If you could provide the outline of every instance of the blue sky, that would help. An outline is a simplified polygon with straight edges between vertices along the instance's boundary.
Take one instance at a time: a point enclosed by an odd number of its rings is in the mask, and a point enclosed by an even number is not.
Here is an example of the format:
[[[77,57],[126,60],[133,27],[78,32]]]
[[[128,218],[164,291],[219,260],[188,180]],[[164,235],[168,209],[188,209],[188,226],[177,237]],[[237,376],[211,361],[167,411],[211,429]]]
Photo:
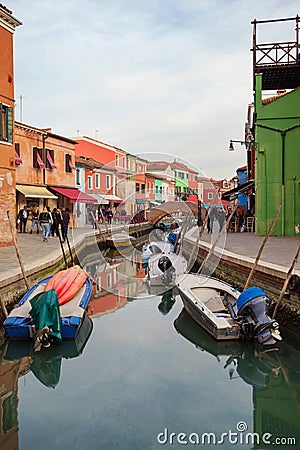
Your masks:
[[[51,127],[53,132],[66,136],[87,135],[135,154],[147,155],[151,153],[168,154],[192,163],[207,176],[216,178],[233,176],[237,167],[245,164],[246,154],[244,147],[237,146],[235,152],[227,152],[229,139],[242,140],[248,105],[253,100],[252,85],[252,21],[296,16],[299,12],[299,1],[255,0],[250,2],[242,0],[88,0],[84,1],[72,0],[6,0],[5,4],[23,24],[15,31],[15,81],[16,119],[20,120],[20,95],[23,95],[22,122],[39,127]],[[269,25],[259,28],[259,42],[282,41],[295,38],[293,21],[275,28]]]

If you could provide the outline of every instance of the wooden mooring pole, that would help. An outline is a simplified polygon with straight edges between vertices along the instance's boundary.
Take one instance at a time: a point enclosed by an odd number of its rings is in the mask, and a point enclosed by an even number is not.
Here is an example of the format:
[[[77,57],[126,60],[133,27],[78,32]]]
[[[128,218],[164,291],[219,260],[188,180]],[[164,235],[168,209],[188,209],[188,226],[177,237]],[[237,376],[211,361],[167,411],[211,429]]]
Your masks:
[[[209,252],[208,253],[200,266],[197,272],[197,274],[201,273],[202,269],[203,271],[204,266],[208,260],[210,256],[213,252],[222,234],[223,228],[219,233]],[[238,201],[227,220],[226,225],[226,230],[228,229],[230,222],[239,205],[239,203]]]
[[[276,222],[281,209],[281,204],[279,204],[279,205],[276,212],[270,227],[260,247],[253,266],[248,276],[244,289],[245,291],[249,286],[250,282],[257,267],[260,258],[264,248],[267,242]]]
[[[295,256],[288,272],[287,275],[286,279],[284,283],[278,299],[276,303],[275,308],[273,313],[273,317],[274,319],[276,315],[279,307],[282,301],[284,295],[286,291],[291,277],[295,266],[298,260],[300,252],[300,245],[299,245]]]
[[[205,230],[205,228],[207,224],[209,216],[210,206],[209,207],[207,213],[205,217],[202,225],[199,230],[198,236],[194,245],[188,261],[187,267],[190,267],[190,263],[191,265],[193,258],[194,260],[195,252],[198,251],[199,251],[198,246],[201,238]],[[219,193],[220,189],[221,188],[218,188],[215,193],[214,197],[211,204],[214,204]]]
[[[17,256],[21,270],[23,277],[25,283],[28,290],[30,288],[28,280],[26,274],[24,266],[22,260],[21,256],[16,239],[15,234],[14,227],[12,223],[10,218],[9,211],[7,211],[7,215],[11,231],[13,241]]]

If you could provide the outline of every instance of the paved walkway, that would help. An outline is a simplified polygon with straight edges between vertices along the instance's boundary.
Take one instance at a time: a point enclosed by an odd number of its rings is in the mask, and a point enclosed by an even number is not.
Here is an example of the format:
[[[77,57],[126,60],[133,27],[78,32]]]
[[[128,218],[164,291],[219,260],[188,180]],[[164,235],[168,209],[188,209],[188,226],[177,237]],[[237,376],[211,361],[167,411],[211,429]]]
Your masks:
[[[57,237],[49,237],[48,242],[43,242],[41,234],[22,234],[18,233],[18,245],[22,260],[26,270],[30,270],[35,267],[45,265],[56,258],[62,255],[60,244]],[[287,271],[293,260],[300,242],[300,237],[270,237],[261,256],[260,265],[270,263],[284,267]],[[249,258],[255,258],[262,242],[264,238],[258,237],[253,233],[228,233],[226,239],[225,249],[235,254],[240,259]],[[20,273],[21,272],[15,249],[13,246],[0,248],[0,282]],[[96,232],[89,226],[82,229],[78,229],[70,230],[69,239],[71,246],[76,245],[87,234],[92,235]],[[211,238],[210,234],[205,233],[203,237],[203,241],[210,242]],[[298,262],[296,268],[300,271],[300,262]],[[66,242],[63,248],[68,249]],[[113,226],[117,229],[120,226]]]

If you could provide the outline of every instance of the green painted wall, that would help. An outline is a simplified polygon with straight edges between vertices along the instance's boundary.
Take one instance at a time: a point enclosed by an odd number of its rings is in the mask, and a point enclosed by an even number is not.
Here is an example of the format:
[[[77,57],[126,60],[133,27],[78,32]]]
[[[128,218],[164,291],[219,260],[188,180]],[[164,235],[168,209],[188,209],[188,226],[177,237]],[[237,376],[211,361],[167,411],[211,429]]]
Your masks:
[[[155,201],[160,202],[162,201],[162,180],[160,179],[155,178],[154,183]]]
[[[262,76],[257,74],[255,92],[255,111],[256,115],[255,136],[257,145],[256,154],[255,185],[256,193],[255,206],[257,221],[257,234],[261,236],[266,235],[279,204],[282,204],[281,211],[274,228],[272,235],[290,236],[296,234],[295,228],[300,224],[300,87],[266,105],[262,105]]]

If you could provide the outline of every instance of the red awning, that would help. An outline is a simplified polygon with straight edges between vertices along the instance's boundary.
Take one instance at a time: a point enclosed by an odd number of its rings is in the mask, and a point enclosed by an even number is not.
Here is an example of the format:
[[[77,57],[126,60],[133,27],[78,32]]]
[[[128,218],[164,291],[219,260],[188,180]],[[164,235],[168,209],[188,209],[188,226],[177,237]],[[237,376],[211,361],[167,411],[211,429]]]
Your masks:
[[[73,170],[74,172],[75,168],[72,163],[71,159],[69,159],[68,164],[69,162],[69,166],[72,172]]]
[[[16,151],[15,152],[15,164],[19,165],[23,163],[23,162]]]
[[[51,187],[49,188],[60,194],[70,199],[72,203],[78,202],[81,203],[92,203],[94,204],[98,202],[94,199],[94,198],[87,194],[86,194],[75,188],[65,188]]]
[[[53,160],[49,151],[47,149],[47,159],[50,165],[53,170],[58,168],[57,167],[56,165],[55,165]]]
[[[38,152],[36,153],[37,157],[37,161],[40,168],[40,169],[44,169],[45,167],[45,165]]]

